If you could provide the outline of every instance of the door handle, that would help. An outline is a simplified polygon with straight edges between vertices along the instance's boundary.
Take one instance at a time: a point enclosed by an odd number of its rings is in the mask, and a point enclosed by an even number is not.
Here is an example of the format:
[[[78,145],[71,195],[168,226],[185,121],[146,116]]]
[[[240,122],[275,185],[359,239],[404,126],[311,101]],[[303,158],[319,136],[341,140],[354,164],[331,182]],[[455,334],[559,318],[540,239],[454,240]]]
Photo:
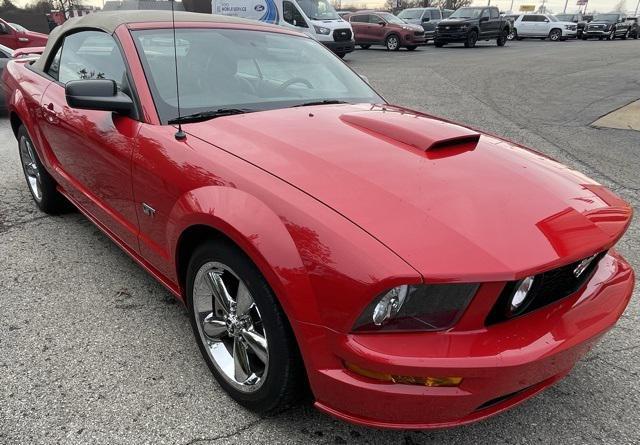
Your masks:
[[[54,109],[54,105],[53,103],[49,103],[49,104],[43,107],[44,111],[44,115],[46,120],[51,123],[55,123],[54,122],[56,118],[56,114]]]

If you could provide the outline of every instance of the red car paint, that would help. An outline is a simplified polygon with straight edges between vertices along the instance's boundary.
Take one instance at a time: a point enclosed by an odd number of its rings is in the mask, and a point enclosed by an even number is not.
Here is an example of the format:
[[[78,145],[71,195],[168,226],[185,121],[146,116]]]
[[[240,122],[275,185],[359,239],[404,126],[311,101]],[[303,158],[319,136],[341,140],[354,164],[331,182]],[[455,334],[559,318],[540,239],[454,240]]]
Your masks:
[[[15,29],[4,20],[0,19],[0,39],[0,44],[8,47],[12,49],[15,49],[27,47],[41,47],[45,45],[48,39],[48,35],[44,34],[27,30],[28,31],[19,31]]]
[[[183,235],[203,225],[222,231],[247,253],[270,283],[292,325],[318,408],[350,422],[385,428],[438,428],[476,421],[510,408],[559,380],[619,318],[630,300],[635,275],[629,266],[612,248],[630,224],[632,211],[628,204],[594,181],[542,155],[507,141],[416,112],[388,105],[330,105],[259,112],[183,126],[188,138],[177,142],[174,127],[161,125],[129,29],[164,28],[166,23],[119,26],[115,34],[122,47],[140,99],[142,122],[100,111],[73,110],[66,105],[63,86],[13,61],[4,72],[12,94],[9,101],[12,125],[25,124],[43,162],[63,192],[87,216],[180,300],[185,298],[178,253]],[[484,283],[454,328],[443,332],[358,334],[350,331],[356,318],[375,296],[396,285],[429,282],[478,282]],[[486,327],[485,320],[506,282],[564,265],[610,248],[587,284],[570,296],[516,319]],[[415,376],[463,376],[462,386],[436,388],[380,382],[346,370],[345,361],[376,371]],[[262,25],[177,23],[177,27],[206,26],[263,30]],[[153,219],[143,216],[141,202],[151,202],[158,211]]]

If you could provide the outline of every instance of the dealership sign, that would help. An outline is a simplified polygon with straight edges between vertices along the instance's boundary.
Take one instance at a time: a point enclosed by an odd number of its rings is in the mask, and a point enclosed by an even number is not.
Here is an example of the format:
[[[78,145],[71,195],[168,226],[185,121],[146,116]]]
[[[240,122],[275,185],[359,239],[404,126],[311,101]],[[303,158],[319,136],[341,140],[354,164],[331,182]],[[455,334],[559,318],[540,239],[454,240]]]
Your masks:
[[[520,5],[519,10],[523,12],[531,12],[535,11],[535,5]],[[579,0],[577,1],[581,1],[583,0]]]

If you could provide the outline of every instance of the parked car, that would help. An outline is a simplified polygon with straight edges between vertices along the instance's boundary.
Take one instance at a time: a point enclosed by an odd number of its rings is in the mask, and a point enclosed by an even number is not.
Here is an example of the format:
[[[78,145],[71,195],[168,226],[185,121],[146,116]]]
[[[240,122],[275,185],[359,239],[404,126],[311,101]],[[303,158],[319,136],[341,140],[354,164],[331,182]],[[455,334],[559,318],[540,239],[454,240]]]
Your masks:
[[[0,44],[12,49],[27,47],[36,47],[45,46],[48,38],[46,34],[30,31],[23,27],[19,26],[19,30],[15,28],[10,24],[0,18]]]
[[[223,390],[241,405],[258,412],[276,411],[291,404],[309,386],[317,408],[341,419],[378,428],[444,428],[481,420],[509,409],[556,383],[615,325],[630,301],[635,280],[633,270],[614,248],[632,221],[632,207],[601,184],[535,151],[468,127],[385,102],[368,84],[315,40],[299,32],[229,17],[176,13],[174,29],[169,11],[118,11],[86,15],[57,27],[42,57],[28,65],[17,60],[8,65],[4,78],[10,86],[10,118],[28,191],[43,212],[55,213],[72,203],[185,305],[198,349]],[[175,33],[183,51],[157,52]],[[144,316],[135,323],[140,328],[163,320]],[[182,67],[176,84],[174,59]]]
[[[544,39],[548,38],[552,41],[563,41],[569,38],[575,38],[577,34],[577,24],[558,20],[554,15],[548,14],[524,14],[517,18],[514,24],[514,34],[516,39],[520,40],[526,38],[537,38]]]
[[[510,31],[507,37],[507,40],[511,40],[515,39],[515,30],[514,26],[515,20],[521,15],[519,14],[505,14],[503,17],[509,21],[511,26],[510,27]]]
[[[441,47],[448,43],[464,43],[464,47],[475,47],[477,40],[489,40],[496,39],[497,46],[504,46],[511,28],[509,20],[501,16],[497,7],[463,7],[455,11],[450,17],[439,22],[436,28],[436,32],[434,38],[434,43],[436,47]]]
[[[555,14],[555,16],[558,20],[566,22],[571,22],[577,24],[577,38],[582,38],[583,33],[587,25],[587,21],[581,12],[572,14]]]
[[[344,18],[349,21],[354,32],[355,43],[364,49],[368,49],[371,45],[383,45],[390,51],[398,50],[403,47],[411,51],[426,43],[425,33],[422,26],[410,24],[394,15],[387,12],[373,11],[358,11]]]
[[[611,41],[617,37],[626,38],[628,37],[630,27],[626,20],[626,15],[622,13],[609,13],[607,14],[599,14],[595,15],[592,21],[588,25],[585,32],[582,37],[583,40],[596,37],[600,40],[606,39]]]
[[[398,14],[398,17],[408,23],[422,26],[425,32],[425,36],[427,40],[432,40],[434,36],[436,25],[444,18],[442,9],[429,7],[430,8],[409,8],[405,9]]]
[[[337,55],[342,58],[354,49],[353,33],[351,28],[335,10],[328,0],[211,0],[213,14],[240,17],[275,24],[294,29],[309,35],[329,48]]]

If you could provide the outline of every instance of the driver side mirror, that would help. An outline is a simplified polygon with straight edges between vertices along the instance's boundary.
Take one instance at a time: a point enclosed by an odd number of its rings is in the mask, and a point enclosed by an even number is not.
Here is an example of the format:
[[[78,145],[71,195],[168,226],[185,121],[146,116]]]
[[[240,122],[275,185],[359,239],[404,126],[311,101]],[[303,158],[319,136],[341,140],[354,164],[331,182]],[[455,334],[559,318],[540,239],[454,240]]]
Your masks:
[[[94,80],[81,80],[69,81],[65,87],[65,93],[67,104],[72,108],[91,110],[109,111],[121,114],[128,114],[133,108],[133,100],[127,95],[118,90],[116,82],[112,80],[96,79]]]
[[[545,23],[549,23],[549,19],[545,18],[544,21]]]
[[[384,21],[380,21],[379,20],[378,25],[382,26],[386,26],[386,22]]]

